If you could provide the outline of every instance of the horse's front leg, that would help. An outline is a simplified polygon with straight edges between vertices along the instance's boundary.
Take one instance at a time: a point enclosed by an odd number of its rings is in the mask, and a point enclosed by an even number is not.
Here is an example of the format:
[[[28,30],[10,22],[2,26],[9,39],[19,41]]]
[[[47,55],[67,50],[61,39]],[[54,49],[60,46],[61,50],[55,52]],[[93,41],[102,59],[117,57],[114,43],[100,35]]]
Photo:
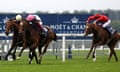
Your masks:
[[[16,55],[17,46],[15,46],[14,49],[13,53],[12,56],[13,54],[13,59],[16,60],[16,56],[15,53]]]
[[[23,52],[25,48],[23,48],[20,50],[20,54],[19,52],[17,59],[20,59]]]
[[[11,47],[5,57],[5,60],[8,60],[8,56],[10,55],[12,50],[14,49],[15,45],[12,41],[12,43]]]
[[[96,61],[96,46],[97,48],[96,44],[93,50],[93,53],[92,58],[93,56],[93,61]]]
[[[94,47],[94,43],[92,43],[92,45],[88,54],[86,58],[87,59],[88,59]]]

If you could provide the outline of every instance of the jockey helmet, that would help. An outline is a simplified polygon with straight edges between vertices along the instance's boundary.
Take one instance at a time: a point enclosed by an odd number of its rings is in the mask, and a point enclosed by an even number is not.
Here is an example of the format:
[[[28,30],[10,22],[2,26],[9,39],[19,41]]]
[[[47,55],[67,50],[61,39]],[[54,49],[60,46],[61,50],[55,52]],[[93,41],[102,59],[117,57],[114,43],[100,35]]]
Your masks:
[[[95,17],[98,18],[100,17],[100,14],[95,14]]]
[[[35,17],[35,16],[31,14],[27,16],[26,20],[30,21],[36,18]]]
[[[38,15],[34,15],[36,20],[41,21],[41,19]]]
[[[16,14],[16,20],[19,21],[22,19],[22,16],[18,14],[17,16]]]

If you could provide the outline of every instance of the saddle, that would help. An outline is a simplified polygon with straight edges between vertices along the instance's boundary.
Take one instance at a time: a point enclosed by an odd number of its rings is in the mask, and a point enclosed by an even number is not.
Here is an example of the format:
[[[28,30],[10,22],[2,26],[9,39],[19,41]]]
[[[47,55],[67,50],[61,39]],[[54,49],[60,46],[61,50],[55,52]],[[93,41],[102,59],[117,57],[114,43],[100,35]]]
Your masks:
[[[109,26],[102,29],[105,29],[107,31],[110,37],[113,37],[114,34],[118,32],[117,31],[111,27]]]
[[[29,21],[29,23],[35,30],[39,31],[39,32],[42,37],[46,37],[48,34],[48,29],[44,27],[40,28],[37,26],[37,23],[36,25],[34,21]]]
[[[48,29],[44,27],[43,27],[41,31],[41,35],[45,36],[44,37],[48,36]]]

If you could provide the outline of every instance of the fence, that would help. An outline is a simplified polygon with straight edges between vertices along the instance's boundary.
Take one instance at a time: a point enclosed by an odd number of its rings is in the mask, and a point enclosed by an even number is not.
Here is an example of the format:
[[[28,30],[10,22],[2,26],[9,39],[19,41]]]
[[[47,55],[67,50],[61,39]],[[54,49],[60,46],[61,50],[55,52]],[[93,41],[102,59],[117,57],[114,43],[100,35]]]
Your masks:
[[[60,50],[62,53],[61,54],[62,58],[62,62],[65,62],[66,56],[65,58],[66,54],[65,52],[68,51],[69,46],[71,46],[72,50],[89,50],[90,46],[91,46],[91,42],[92,40],[91,39],[87,39],[75,40],[69,40],[65,38],[69,36],[73,37],[82,36],[85,34],[57,34],[58,37],[62,37],[62,39],[59,39],[57,43],[53,42],[52,41],[52,45],[51,43],[48,49],[49,51],[53,51],[53,49],[57,49],[56,48]],[[0,36],[4,36],[6,39],[4,39],[4,38],[0,40],[1,43],[0,46],[1,49],[0,50],[1,54],[0,55],[1,57],[5,57],[4,56],[8,51],[11,45],[11,40],[5,40],[8,38],[8,36],[7,38],[3,32],[1,35],[0,33]],[[116,47],[116,49],[120,49],[120,45],[119,43]],[[103,50],[103,47],[102,46],[96,49]],[[9,37],[13,37],[12,36],[12,35],[11,33]],[[106,49],[108,49],[106,45],[105,48]],[[26,51],[28,51],[27,49]],[[91,38],[91,35],[90,36]]]

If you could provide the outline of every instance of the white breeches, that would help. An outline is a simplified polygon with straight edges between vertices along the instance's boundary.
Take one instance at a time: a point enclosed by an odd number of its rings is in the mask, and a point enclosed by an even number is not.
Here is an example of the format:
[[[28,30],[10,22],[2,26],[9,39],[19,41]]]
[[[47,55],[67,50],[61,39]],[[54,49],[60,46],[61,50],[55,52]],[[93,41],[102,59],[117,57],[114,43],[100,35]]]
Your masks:
[[[110,25],[111,21],[112,20],[109,20],[103,24],[103,26],[104,28]]]

